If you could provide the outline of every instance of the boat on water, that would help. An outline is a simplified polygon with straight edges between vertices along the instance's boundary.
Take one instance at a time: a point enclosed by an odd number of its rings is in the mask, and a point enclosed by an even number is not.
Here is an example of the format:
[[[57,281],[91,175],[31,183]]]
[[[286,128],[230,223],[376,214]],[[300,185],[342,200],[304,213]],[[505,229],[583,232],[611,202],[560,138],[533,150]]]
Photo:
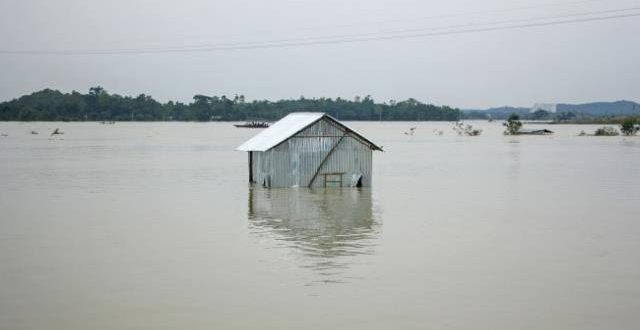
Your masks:
[[[234,124],[235,127],[240,128],[267,128],[271,125],[269,123],[265,122],[251,121],[253,122],[246,122],[243,124]]]

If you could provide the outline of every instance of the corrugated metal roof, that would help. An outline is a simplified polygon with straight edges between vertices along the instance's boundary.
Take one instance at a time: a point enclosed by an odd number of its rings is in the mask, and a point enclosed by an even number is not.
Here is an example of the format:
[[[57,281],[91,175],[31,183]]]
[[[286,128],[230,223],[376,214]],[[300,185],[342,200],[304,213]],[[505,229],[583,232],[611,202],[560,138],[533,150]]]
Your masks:
[[[322,118],[326,116],[346,129],[354,133],[360,138],[370,144],[372,149],[377,150],[382,150],[382,149],[348,127],[327,114],[318,112],[297,112],[291,113],[258,134],[241,145],[235,150],[244,151],[266,151],[276,146]]]

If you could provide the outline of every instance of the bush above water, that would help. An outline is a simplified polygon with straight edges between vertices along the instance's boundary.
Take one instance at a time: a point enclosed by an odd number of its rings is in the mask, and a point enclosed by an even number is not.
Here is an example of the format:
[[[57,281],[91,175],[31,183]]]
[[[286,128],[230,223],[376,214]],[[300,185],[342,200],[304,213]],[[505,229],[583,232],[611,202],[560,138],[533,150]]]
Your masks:
[[[619,133],[615,128],[606,126],[597,129],[594,134],[596,136],[617,136],[620,134]]]

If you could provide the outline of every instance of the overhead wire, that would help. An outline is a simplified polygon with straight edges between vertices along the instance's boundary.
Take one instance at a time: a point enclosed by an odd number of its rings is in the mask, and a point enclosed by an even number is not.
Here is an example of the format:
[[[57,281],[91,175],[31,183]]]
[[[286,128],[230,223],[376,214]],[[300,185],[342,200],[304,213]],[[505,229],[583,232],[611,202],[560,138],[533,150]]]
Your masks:
[[[184,46],[145,48],[123,48],[101,49],[69,50],[0,50],[0,54],[37,55],[100,55],[133,54],[182,53],[207,52],[270,48],[297,47],[315,45],[340,44],[362,42],[427,37],[495,31],[588,22],[627,18],[640,16],[639,7],[607,10],[541,17],[455,25],[439,27],[409,29],[364,33],[349,34],[301,38],[294,38],[263,41],[210,44],[191,46]],[[600,16],[604,14],[622,13],[624,12],[632,12],[634,13]],[[592,17],[574,18],[582,16],[594,16]],[[544,22],[526,23],[540,20]]]
[[[569,6],[584,4],[604,2],[610,3],[612,0],[582,0],[578,1],[558,2],[531,5],[489,10],[461,12],[453,13],[445,13],[434,15],[418,17],[411,17],[377,20],[366,20],[341,24],[321,25],[302,27],[296,27],[296,31],[310,31],[323,30],[329,28],[345,28],[362,27],[368,25],[373,25],[377,26],[386,25],[390,23],[398,23],[419,22],[448,19],[459,17],[473,17],[479,15],[507,13],[533,9],[540,9],[552,7]],[[182,40],[190,38],[193,39],[201,39],[211,37],[220,37],[220,34],[215,35],[211,34],[195,35],[190,34],[186,36],[181,36]],[[252,35],[256,35],[273,33],[275,31],[266,31],[262,28],[261,30],[252,31]],[[224,37],[236,37],[243,36],[239,34],[231,35],[225,32]],[[633,2],[638,3],[638,1]]]
[[[635,11],[639,11],[640,7],[631,7],[631,8],[597,11],[550,16],[541,16],[529,18],[473,23],[461,24],[442,26],[418,28],[380,31],[376,32],[345,34],[330,35],[311,37],[305,37],[259,41],[254,41],[208,44],[202,44],[187,46],[159,47],[137,48],[132,48],[110,49],[114,51],[160,50],[171,49],[191,49],[232,46],[244,46],[268,44],[283,43],[302,41],[327,40],[336,39],[355,38],[371,36],[380,36],[390,34],[400,34],[427,31],[449,30],[459,28],[465,28],[481,26],[507,24],[528,22],[535,21],[585,16],[589,16],[606,14]],[[100,51],[98,50],[85,50],[88,51]]]
[[[367,24],[373,24],[378,25],[388,23],[403,23],[415,21],[436,20],[450,18],[470,16],[490,14],[495,14],[516,12],[525,10],[564,6],[568,6],[591,3],[606,2],[612,2],[609,0],[582,0],[578,1],[546,3],[533,5],[512,7],[508,8],[489,10],[483,10],[444,14],[433,15],[420,17],[416,17],[402,18],[379,20],[363,21],[355,23],[333,25],[333,27],[350,27],[361,26]],[[322,27],[318,26],[316,27],[312,27],[304,28],[310,30]]]

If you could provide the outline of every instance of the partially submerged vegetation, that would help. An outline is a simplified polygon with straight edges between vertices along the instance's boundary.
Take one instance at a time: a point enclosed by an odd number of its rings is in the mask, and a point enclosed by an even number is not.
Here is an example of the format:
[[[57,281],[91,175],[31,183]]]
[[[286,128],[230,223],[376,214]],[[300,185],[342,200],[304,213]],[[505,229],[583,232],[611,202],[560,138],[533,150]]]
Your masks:
[[[620,135],[618,131],[613,127],[605,126],[597,129],[596,130],[593,135],[596,136],[616,136]]]
[[[609,126],[605,126],[598,128],[591,136],[619,136],[621,133],[626,136],[632,136],[637,134],[640,129],[640,121],[632,118],[628,118],[621,122],[619,126],[620,130],[616,129],[615,127]],[[588,134],[582,130],[578,136],[588,136]]]
[[[465,125],[463,122],[460,121],[455,123],[453,129],[458,135],[463,136],[461,135],[472,136],[477,136],[481,135],[482,131],[482,129],[475,129],[472,125],[468,124]]]
[[[608,117],[592,118],[583,118],[564,121],[552,121],[548,123],[553,124],[573,124],[596,125],[619,125],[628,120],[632,120],[640,123],[640,117],[630,116],[606,116]]]
[[[505,127],[504,135],[546,135],[553,134],[553,131],[546,129],[522,129],[523,124],[519,119],[519,114],[513,113],[503,124]]]
[[[623,134],[627,136],[635,135],[640,129],[640,120],[630,119],[632,118],[626,118],[620,125],[620,129],[622,133]]]
[[[353,98],[353,100],[324,98],[312,99],[301,97],[297,99],[273,101],[261,100],[247,101],[243,95],[236,95],[232,97],[220,96],[195,95],[191,103],[174,102],[160,103],[148,95],[142,94],[135,97],[111,94],[101,87],[92,87],[86,95],[75,91],[71,93],[63,93],[56,90],[47,89],[6,102],[0,103],[0,121],[173,121],[247,121],[251,120],[272,121],[279,119],[292,112],[306,111],[311,112],[324,112],[340,120],[387,121],[458,121],[461,117],[461,110],[445,106],[439,106],[423,103],[413,99],[398,102],[392,101],[377,104],[370,96]]]
[[[517,135],[522,127],[522,121],[521,123],[519,119],[520,119],[518,114],[514,113],[509,116],[509,117],[506,122],[502,123],[505,127],[504,135]]]

